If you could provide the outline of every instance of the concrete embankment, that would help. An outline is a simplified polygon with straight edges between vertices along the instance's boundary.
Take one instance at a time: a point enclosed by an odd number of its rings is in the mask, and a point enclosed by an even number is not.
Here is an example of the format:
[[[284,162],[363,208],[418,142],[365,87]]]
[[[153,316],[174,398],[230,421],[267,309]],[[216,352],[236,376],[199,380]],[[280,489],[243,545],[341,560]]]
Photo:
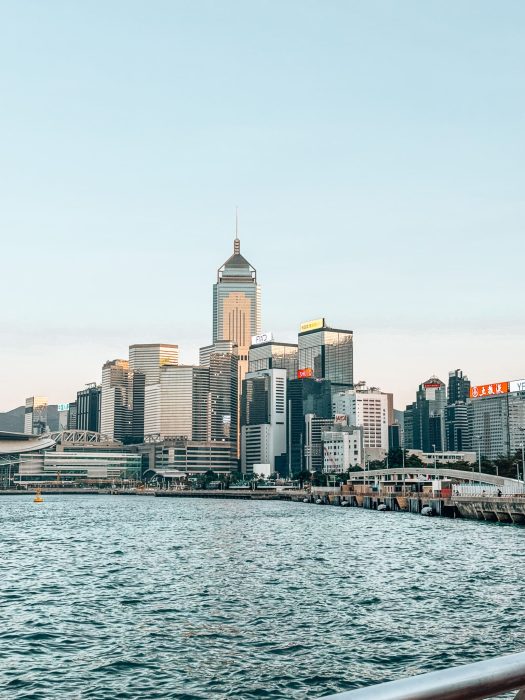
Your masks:
[[[431,494],[402,494],[357,493],[349,492],[340,494],[317,492],[313,488],[312,493],[308,495],[309,502],[326,505],[357,507],[373,510],[381,510],[447,517],[452,518],[464,518],[516,524],[525,524],[525,496],[482,497],[468,496],[456,496],[449,498],[436,497]]]

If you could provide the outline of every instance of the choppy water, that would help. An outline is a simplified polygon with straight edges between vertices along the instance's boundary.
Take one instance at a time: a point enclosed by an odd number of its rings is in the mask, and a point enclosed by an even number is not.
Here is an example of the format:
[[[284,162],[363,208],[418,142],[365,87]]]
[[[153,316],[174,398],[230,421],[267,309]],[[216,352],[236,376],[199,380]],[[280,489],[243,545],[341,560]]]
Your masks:
[[[525,649],[525,592],[523,584],[525,528],[301,504],[88,496],[46,496],[44,505],[35,505],[30,496],[0,497],[1,534],[0,581],[0,697],[12,699],[225,698],[316,698],[330,692]]]

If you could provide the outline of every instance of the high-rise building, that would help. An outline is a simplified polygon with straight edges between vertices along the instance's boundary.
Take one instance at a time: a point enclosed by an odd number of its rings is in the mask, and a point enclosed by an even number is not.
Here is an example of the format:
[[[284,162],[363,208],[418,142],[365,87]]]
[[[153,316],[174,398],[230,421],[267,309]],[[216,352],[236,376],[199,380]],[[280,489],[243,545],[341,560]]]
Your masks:
[[[332,393],[330,380],[321,380],[305,377],[305,378],[290,380],[287,385],[288,393],[288,414],[287,449],[289,472],[293,475],[305,470],[305,459],[304,455],[306,442],[305,435],[306,428],[305,419],[306,415],[311,414],[319,418],[332,420]]]
[[[333,422],[332,418],[321,418],[311,414],[305,414],[305,444],[304,449],[305,469],[311,473],[324,470],[324,461],[323,442],[322,437],[324,432],[330,432],[333,428]]]
[[[214,344],[200,348],[200,365],[209,369],[210,414],[209,419],[209,438],[213,441],[227,442],[231,446],[232,456],[236,458],[238,450],[238,422],[239,418],[238,401],[238,361],[238,346],[231,341],[218,341]]]
[[[154,344],[134,344],[129,347],[129,370],[142,372],[145,376],[145,385],[158,384],[160,379],[160,368],[164,365],[168,364],[173,365],[178,365],[179,361],[179,352],[178,345],[159,343]]]
[[[26,399],[25,403],[24,426],[24,433],[29,434],[41,434],[46,432],[47,428],[47,417],[48,401],[46,397],[34,396]]]
[[[248,373],[243,381],[241,420],[241,466],[244,473],[252,474],[254,464],[269,464],[271,472],[277,472],[284,476],[288,473],[286,457],[287,404],[286,369],[267,369]]]
[[[340,391],[353,387],[353,332],[349,330],[334,329],[326,326],[324,318],[302,324],[298,337],[299,357],[299,372],[303,371],[307,377],[330,380],[333,392]]]
[[[363,433],[363,429],[351,426],[336,425],[332,429],[322,432],[321,436],[324,462],[322,470],[326,473],[344,473],[351,467],[362,466],[364,461]]]
[[[460,369],[457,369],[449,372],[447,405],[445,411],[445,435],[446,439],[445,444],[447,450],[456,452],[470,449],[470,440],[469,436],[467,402],[469,400],[470,386],[470,382]]]
[[[158,384],[150,384],[146,388],[144,431],[146,436],[155,436],[160,439],[173,438],[184,438],[188,440],[205,441],[209,438],[209,369],[197,366],[167,364],[160,368],[160,380]]]
[[[94,383],[88,385],[86,389],[81,390],[77,392],[76,411],[76,423],[75,427],[79,430],[83,430],[96,432],[100,432],[101,395],[102,389],[100,385],[98,386]]]
[[[251,265],[240,253],[240,241],[237,236],[234,241],[234,253],[219,269],[217,275],[217,281],[213,288],[213,343],[222,340],[229,340],[238,345],[240,380],[242,380],[248,368],[248,352],[252,336],[259,334],[261,329],[261,311],[260,288],[257,282],[256,270]]]
[[[500,382],[471,388],[471,400],[468,404],[468,413],[470,449],[490,460],[512,457],[520,450],[525,437],[525,381]]]
[[[381,456],[379,452],[375,453],[371,450],[387,452],[389,448],[388,432],[389,400],[389,395],[375,388],[368,389],[362,381],[355,388],[334,394],[333,399],[333,410],[334,416],[343,415],[347,417],[349,425],[363,428],[364,447],[368,454],[376,458]]]
[[[277,342],[273,340],[266,341],[251,345],[249,349],[249,372],[254,372],[267,369],[286,369],[288,380],[297,379],[298,363],[298,345],[296,344]]]
[[[420,385],[416,397],[416,402],[408,406],[405,412],[405,448],[419,449],[425,452],[444,451],[446,443],[445,432],[446,385],[438,378],[434,376]]]
[[[105,363],[102,370],[100,431],[110,439],[125,442],[139,442],[143,440],[145,375],[137,371],[130,371],[128,360],[117,359]]]
[[[459,402],[464,403],[469,399],[470,389],[471,384],[468,378],[460,368],[449,372],[447,405],[451,405]]]

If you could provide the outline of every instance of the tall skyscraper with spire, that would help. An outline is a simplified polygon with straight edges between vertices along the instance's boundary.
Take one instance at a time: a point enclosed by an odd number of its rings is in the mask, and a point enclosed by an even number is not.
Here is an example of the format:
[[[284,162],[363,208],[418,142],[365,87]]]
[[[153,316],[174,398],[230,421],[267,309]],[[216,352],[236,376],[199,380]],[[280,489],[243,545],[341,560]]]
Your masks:
[[[236,234],[233,254],[219,269],[217,275],[217,281],[213,288],[213,342],[224,340],[230,340],[238,346],[240,378],[239,386],[248,368],[248,352],[252,336],[260,334],[261,330],[261,311],[260,288],[257,282],[256,269],[240,254],[240,240],[238,236],[238,227],[236,223]]]
[[[233,253],[223,265],[218,269],[216,282],[213,287],[213,344],[229,340],[237,346],[238,360],[238,377],[237,386],[238,396],[237,407],[240,407],[240,393],[242,389],[242,382],[248,369],[248,353],[252,336],[260,334],[261,330],[261,297],[255,268],[241,255],[237,215],[236,218],[236,228]],[[237,434],[237,445],[239,448],[239,438]],[[236,425],[240,425],[237,416]]]

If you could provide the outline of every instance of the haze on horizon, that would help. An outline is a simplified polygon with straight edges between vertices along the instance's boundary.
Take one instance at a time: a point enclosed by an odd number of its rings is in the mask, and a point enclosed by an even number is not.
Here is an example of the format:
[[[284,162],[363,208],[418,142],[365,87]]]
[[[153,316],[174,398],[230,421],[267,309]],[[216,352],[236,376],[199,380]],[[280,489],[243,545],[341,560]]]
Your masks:
[[[523,33],[525,6],[518,2],[359,2],[180,2],[164,0],[75,3],[32,1],[1,5],[0,77],[3,90],[0,224],[2,272],[0,340],[0,411],[12,409],[34,394],[49,396],[50,403],[71,401],[86,382],[100,381],[102,363],[126,355],[130,343],[159,341],[179,343],[183,362],[197,362],[198,347],[211,341],[213,283],[217,269],[231,253],[236,205],[240,207],[241,251],[256,268],[262,288],[263,327],[282,341],[295,341],[299,322],[324,315],[332,325],[355,330],[355,376],[394,394],[397,409],[413,399],[419,383],[434,373],[445,381],[450,369],[462,368],[474,383],[525,377],[523,311],[524,156],[522,75],[525,55]]]

